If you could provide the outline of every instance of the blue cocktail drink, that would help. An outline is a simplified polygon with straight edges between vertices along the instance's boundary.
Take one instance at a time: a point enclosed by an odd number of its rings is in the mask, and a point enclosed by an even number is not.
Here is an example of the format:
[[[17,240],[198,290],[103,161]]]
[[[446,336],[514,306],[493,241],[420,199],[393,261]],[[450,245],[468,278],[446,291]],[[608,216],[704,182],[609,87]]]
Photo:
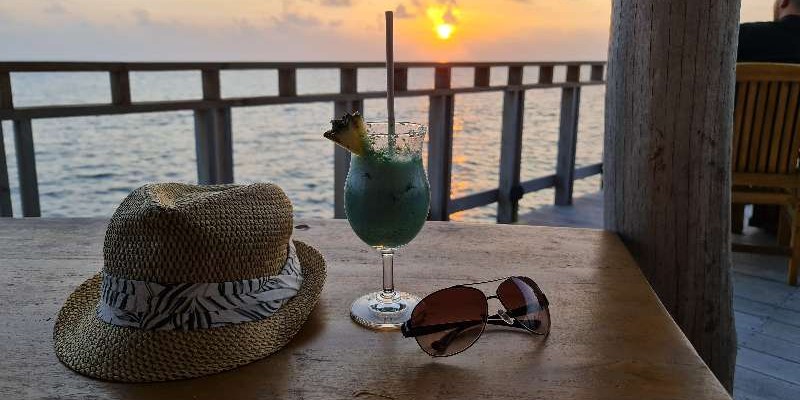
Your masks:
[[[430,202],[428,181],[419,155],[393,157],[381,154],[368,154],[363,156],[353,155],[345,188],[345,204],[348,221],[355,232],[364,242],[379,249],[400,247],[411,241],[422,227],[427,217]]]
[[[345,208],[348,220],[355,233],[366,243],[379,251],[383,259],[383,290],[365,295],[355,300],[351,308],[351,317],[360,324],[375,329],[397,329],[410,315],[420,297],[408,293],[395,291],[393,283],[393,255],[396,249],[410,242],[419,232],[427,218],[430,202],[429,185],[422,162],[422,146],[426,129],[423,125],[408,123],[396,123],[392,133],[386,123],[369,123],[361,154],[352,154],[350,166],[345,188]]]

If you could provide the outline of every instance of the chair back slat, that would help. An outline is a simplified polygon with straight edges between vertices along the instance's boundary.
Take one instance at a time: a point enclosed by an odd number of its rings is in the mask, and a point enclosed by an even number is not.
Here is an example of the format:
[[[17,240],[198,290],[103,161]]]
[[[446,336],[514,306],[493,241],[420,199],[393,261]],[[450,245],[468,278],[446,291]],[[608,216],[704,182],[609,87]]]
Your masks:
[[[764,140],[763,129],[767,101],[766,99],[769,86],[769,82],[758,82],[757,87],[755,105],[751,130],[751,134],[749,152],[749,156],[746,168],[748,172],[760,172],[757,167],[759,159],[759,151],[762,146]]]
[[[778,87],[782,83],[778,82],[770,82],[768,85],[768,90],[766,100],[766,107],[764,115],[764,119],[762,129],[762,138],[759,150],[759,155],[757,165],[757,170],[762,171],[768,171],[768,162],[771,155],[772,144],[774,137],[772,128],[774,123],[778,91]]]
[[[778,172],[785,173],[796,170],[797,166],[797,161],[798,147],[800,147],[800,139],[798,136],[798,127],[796,126],[798,119],[798,106],[800,103],[800,83],[794,82],[790,84],[790,91],[789,100],[787,104],[785,120],[782,128],[785,138],[786,147],[781,150],[787,152],[780,160],[782,164]]]
[[[798,122],[800,87],[800,65],[757,63],[739,63],[737,67],[736,99],[734,113],[734,136],[732,145],[732,172],[765,173],[791,173],[797,170],[800,147],[800,132]]]
[[[776,172],[780,170],[779,164],[779,160],[781,156],[781,147],[782,131],[784,124],[786,111],[786,107],[789,91],[789,84],[782,82],[777,85],[778,91],[778,95],[777,104],[775,109],[774,122],[772,126],[772,137],[769,155],[769,160],[766,167],[768,171],[774,171]]]
[[[753,121],[755,115],[756,105],[756,101],[759,90],[759,82],[753,82],[751,83],[746,83],[746,89],[745,91],[746,99],[744,103],[744,112],[742,120],[742,124],[739,128],[741,135],[740,144],[734,157],[738,161],[732,171],[747,171],[747,167],[750,153]]]
[[[736,83],[736,85],[734,119],[734,131],[732,149],[733,156],[731,161],[732,165],[732,170],[737,170],[740,163],[739,157],[740,153],[739,151],[740,145],[743,139],[742,128],[743,124],[745,103],[747,98],[747,92],[750,84],[746,82]]]

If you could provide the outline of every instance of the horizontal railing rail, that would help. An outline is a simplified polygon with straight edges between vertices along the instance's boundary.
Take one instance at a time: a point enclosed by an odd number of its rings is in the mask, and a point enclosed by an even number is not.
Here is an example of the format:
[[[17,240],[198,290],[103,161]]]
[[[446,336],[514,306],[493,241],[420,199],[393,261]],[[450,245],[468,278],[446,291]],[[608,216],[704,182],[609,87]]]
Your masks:
[[[431,219],[446,220],[453,213],[498,202],[497,222],[504,223],[516,222],[519,201],[524,194],[548,188],[555,188],[555,204],[571,204],[573,181],[601,173],[603,167],[599,163],[575,169],[575,158],[581,87],[604,84],[604,62],[581,61],[565,62],[402,62],[395,65],[395,93],[397,97],[429,96],[429,132],[428,175],[431,185]],[[386,91],[358,91],[358,69],[385,68],[381,62],[0,62],[0,120],[12,120],[23,216],[41,216],[32,128],[32,119],[190,110],[194,112],[198,181],[203,184],[234,183],[231,108],[242,107],[333,101],[336,118],[346,112],[363,111],[364,100],[386,97]],[[503,92],[500,171],[498,188],[454,199],[450,197],[452,162],[454,95],[481,92]],[[525,92],[531,89],[561,88],[562,92],[557,164],[555,174],[520,182],[522,138]],[[66,104],[16,107],[13,100],[11,75],[17,73],[51,73],[56,72],[108,72],[110,81],[111,102],[95,104]],[[201,71],[202,98],[164,101],[132,101],[129,73],[153,71]],[[220,73],[224,70],[277,70],[278,94],[270,96],[226,97],[221,96]],[[336,93],[297,94],[297,69],[339,69],[341,89]],[[334,205],[336,218],[343,218],[343,187],[349,164],[349,152],[334,146]],[[0,216],[13,216],[2,129],[0,124]],[[434,88],[408,89],[408,70],[415,68],[434,68]],[[452,68],[470,68],[474,70],[473,85],[464,87],[452,87]],[[508,67],[507,84],[490,85],[492,67]],[[524,67],[538,67],[537,83],[523,83]],[[566,78],[562,81],[554,80],[554,68],[566,68]],[[584,65],[589,68],[589,80],[581,80],[581,69]]]
[[[0,72],[84,72],[129,71],[170,71],[211,69],[222,70],[281,69],[287,68],[302,69],[372,68],[385,68],[385,62],[350,62],[328,61],[294,62],[78,62],[56,61],[51,62],[41,61],[28,62],[24,61],[0,61]],[[469,61],[461,62],[443,62],[420,61],[416,62],[395,62],[396,69],[409,68],[431,68],[440,67],[463,68],[488,67],[523,67],[527,66],[542,67],[595,65],[605,66],[605,62],[593,61],[500,61],[478,62]]]

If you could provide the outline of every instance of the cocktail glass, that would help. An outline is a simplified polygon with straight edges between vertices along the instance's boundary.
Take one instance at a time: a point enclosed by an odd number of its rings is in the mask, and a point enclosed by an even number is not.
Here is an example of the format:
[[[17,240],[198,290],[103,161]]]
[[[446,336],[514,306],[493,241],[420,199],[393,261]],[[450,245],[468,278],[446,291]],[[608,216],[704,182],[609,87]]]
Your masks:
[[[353,154],[345,187],[345,208],[348,220],[356,235],[367,244],[379,251],[383,261],[383,289],[360,297],[353,302],[351,309],[351,318],[361,325],[373,329],[387,330],[398,329],[407,319],[420,298],[412,294],[395,290],[393,279],[393,257],[396,250],[410,242],[419,232],[427,218],[430,202],[429,184],[422,163],[422,147],[426,129],[425,125],[397,122],[394,128],[394,134],[390,135],[388,123],[367,123],[367,132],[370,149],[362,155]]]

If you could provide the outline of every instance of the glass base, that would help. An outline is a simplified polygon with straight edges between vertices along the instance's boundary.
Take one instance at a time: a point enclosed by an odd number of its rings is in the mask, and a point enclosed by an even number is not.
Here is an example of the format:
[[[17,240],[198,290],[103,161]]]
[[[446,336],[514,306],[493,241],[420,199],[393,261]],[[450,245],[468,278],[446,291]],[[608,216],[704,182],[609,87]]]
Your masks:
[[[352,303],[350,316],[355,322],[367,328],[377,330],[399,330],[401,325],[409,319],[414,308],[421,299],[417,296],[406,292],[394,292],[394,296],[388,297],[381,291],[367,294],[358,298]]]

